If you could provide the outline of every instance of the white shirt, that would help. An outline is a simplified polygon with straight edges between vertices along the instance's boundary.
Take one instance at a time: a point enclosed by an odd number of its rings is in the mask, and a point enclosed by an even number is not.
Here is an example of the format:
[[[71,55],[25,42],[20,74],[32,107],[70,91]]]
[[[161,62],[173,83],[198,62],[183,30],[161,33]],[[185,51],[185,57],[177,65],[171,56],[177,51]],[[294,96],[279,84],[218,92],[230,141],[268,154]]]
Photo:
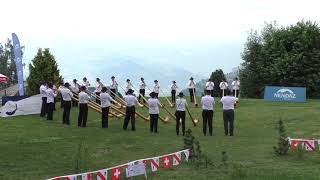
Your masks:
[[[96,82],[96,87],[95,92],[101,92],[102,88],[102,83],[100,82]]]
[[[233,90],[239,90],[240,85],[240,81],[233,81],[232,84]]]
[[[228,83],[226,82],[221,82],[219,86],[222,91],[224,89],[225,91],[228,87]]]
[[[88,81],[84,81],[82,85],[83,86],[87,87],[86,88],[87,90],[90,85],[89,81],[87,80]]]
[[[131,83],[132,82],[127,82],[126,91],[126,93],[129,89],[133,89],[133,87]]]
[[[58,87],[58,91],[61,92],[62,89],[65,88],[63,85],[61,85]]]
[[[223,106],[223,110],[228,110],[232,109],[232,110],[234,109],[234,105],[238,100],[239,99],[233,96],[225,96],[223,97],[222,97],[220,101],[222,102]]]
[[[87,104],[89,102],[90,98],[88,94],[86,92],[82,91],[79,93],[79,103],[82,104]]]
[[[204,110],[213,110],[214,100],[214,98],[209,95],[205,95],[207,96],[202,97],[201,102],[203,111]]]
[[[115,80],[113,81],[111,81],[110,89],[116,89],[118,85],[117,81]]]
[[[159,83],[155,83],[157,84],[154,84],[153,88],[153,92],[158,93],[159,93],[160,88],[160,84]]]
[[[213,90],[214,88],[214,83],[210,81],[209,80],[206,84],[206,90]]]
[[[145,89],[146,88],[146,84],[143,80],[143,82],[141,81],[139,85],[140,90],[141,89]]]
[[[149,114],[159,114],[159,107],[160,103],[158,99],[154,98],[149,98],[148,100],[149,110]]]
[[[190,80],[188,84],[189,86],[189,88],[195,88],[195,82],[192,80]]]
[[[73,92],[78,93],[79,91],[79,84],[78,83],[74,83],[73,81],[71,88],[71,89]]]
[[[176,110],[179,111],[185,111],[186,110],[186,106],[188,106],[188,105],[185,99],[181,98],[178,98],[176,101]]]
[[[55,99],[56,95],[54,92],[51,88],[49,88],[46,90],[47,102],[48,103],[53,103],[54,101],[54,97]]]
[[[40,89],[40,93],[42,97],[47,97],[46,93],[47,87],[45,85],[41,85],[39,91]]]
[[[111,101],[115,101],[113,99],[108,93],[104,92],[100,94],[101,106],[103,108],[111,106]]]
[[[171,90],[175,90],[176,91],[178,87],[176,84],[172,84],[171,89]]]
[[[126,95],[125,94],[124,99],[126,103],[126,106],[129,107],[135,106],[136,105],[138,101],[136,97],[132,95]]]
[[[61,96],[62,94],[63,101],[71,101],[71,100],[73,96],[73,94],[68,88],[62,87],[60,90]]]

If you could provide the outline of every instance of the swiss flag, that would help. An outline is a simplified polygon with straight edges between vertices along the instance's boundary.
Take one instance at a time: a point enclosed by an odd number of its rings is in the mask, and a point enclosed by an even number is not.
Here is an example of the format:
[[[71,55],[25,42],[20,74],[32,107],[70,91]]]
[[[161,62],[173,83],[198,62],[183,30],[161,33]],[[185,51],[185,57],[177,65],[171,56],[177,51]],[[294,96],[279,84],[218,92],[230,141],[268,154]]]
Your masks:
[[[107,170],[105,169],[101,170],[100,169],[97,173],[97,180],[107,180]]]
[[[86,173],[88,174],[83,174],[82,176],[82,180],[93,180],[93,174],[91,173]]]
[[[307,140],[303,142],[303,146],[306,151],[315,151],[315,147],[316,149],[315,144],[315,140]]]
[[[151,168],[152,172],[157,171],[159,168],[159,157],[157,157],[152,159],[151,158],[150,165],[151,163]]]
[[[111,178],[112,176],[112,180],[120,180],[121,178],[121,167],[117,167],[119,168],[115,168],[111,170],[112,173]]]
[[[170,156],[163,156],[162,159],[162,165],[163,169],[171,169],[172,165],[171,164],[171,158],[173,158],[169,155]]]
[[[68,176],[67,175],[66,180],[77,180],[77,176],[71,175],[73,176]]]
[[[291,149],[293,152],[297,151],[299,144],[302,144],[303,141],[295,140],[291,140]]]
[[[181,162],[181,153],[179,152],[175,153],[173,155],[173,165],[175,166],[180,164]]]

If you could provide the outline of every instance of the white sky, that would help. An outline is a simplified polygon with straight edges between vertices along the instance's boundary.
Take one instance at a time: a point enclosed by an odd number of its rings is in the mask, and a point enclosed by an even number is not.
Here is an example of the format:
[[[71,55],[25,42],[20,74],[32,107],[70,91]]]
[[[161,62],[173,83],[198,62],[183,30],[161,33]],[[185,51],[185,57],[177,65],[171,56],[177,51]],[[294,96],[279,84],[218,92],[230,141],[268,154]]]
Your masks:
[[[63,57],[67,52],[58,49],[68,48],[68,42],[75,41],[82,44],[82,48],[98,49],[104,46],[104,42],[111,46],[113,42],[121,42],[119,48],[122,44],[129,49],[131,45],[134,50],[135,43],[145,42],[146,47],[148,43],[175,46],[183,54],[188,55],[192,54],[192,46],[180,49],[180,45],[189,44],[194,46],[207,44],[224,45],[238,45],[240,51],[234,52],[236,58],[229,63],[225,61],[213,65],[229,70],[240,63],[240,54],[248,32],[252,29],[258,30],[262,28],[265,22],[270,22],[276,20],[278,24],[283,25],[293,24],[302,19],[310,20],[319,22],[320,18],[319,10],[320,0],[222,0],[218,1],[214,0],[117,0],[110,1],[104,0],[3,0],[0,4],[1,22],[0,33],[0,42],[5,42],[5,38],[10,38],[12,31],[16,33],[20,39],[22,45],[26,45],[26,55],[33,56],[37,47],[49,47],[61,57],[60,61],[64,61]],[[197,72],[209,72],[206,68],[202,71],[200,66],[194,66],[190,62],[187,68],[198,67]],[[151,62],[163,58],[149,55],[155,59],[147,59]],[[205,58],[202,63],[210,63]],[[165,62],[170,64],[171,60]],[[211,68],[210,64],[206,66]]]

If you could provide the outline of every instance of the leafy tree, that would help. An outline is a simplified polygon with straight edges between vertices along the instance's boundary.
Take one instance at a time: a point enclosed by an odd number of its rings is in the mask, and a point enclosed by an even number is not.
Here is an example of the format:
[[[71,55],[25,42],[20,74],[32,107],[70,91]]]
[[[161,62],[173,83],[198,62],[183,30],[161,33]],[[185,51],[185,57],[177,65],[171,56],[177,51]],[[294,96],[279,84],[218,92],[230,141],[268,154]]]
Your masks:
[[[62,83],[63,81],[62,77],[58,68],[55,58],[50,52],[48,48],[47,48],[43,50],[39,48],[37,53],[32,62],[29,66],[30,73],[26,83],[28,83],[27,90],[28,95],[32,95],[40,93],[39,92],[40,83],[43,82],[52,82],[56,84],[58,83]]]
[[[226,80],[225,74],[224,74],[223,70],[219,69],[215,70],[217,71],[212,72],[211,77],[210,75],[210,79],[214,82],[215,87],[214,85],[214,96],[216,97],[220,96],[220,89],[219,85],[222,80]]]
[[[320,96],[320,75],[319,71],[320,67],[320,29],[318,24],[308,21],[302,21],[287,27],[279,27],[275,23],[271,24],[266,24],[264,29],[259,33],[255,31],[250,33],[244,48],[242,55],[242,59],[244,60],[243,67],[240,73],[241,87],[241,96],[259,98],[257,97],[262,97],[265,85],[286,86],[306,87],[308,97],[319,98]]]
[[[14,51],[12,43],[10,39],[7,39],[7,41],[4,46],[0,43],[0,73],[10,78],[10,82],[12,83],[16,83],[17,81],[16,65],[15,60]],[[14,76],[11,75],[14,74]],[[22,48],[23,50],[23,47]]]

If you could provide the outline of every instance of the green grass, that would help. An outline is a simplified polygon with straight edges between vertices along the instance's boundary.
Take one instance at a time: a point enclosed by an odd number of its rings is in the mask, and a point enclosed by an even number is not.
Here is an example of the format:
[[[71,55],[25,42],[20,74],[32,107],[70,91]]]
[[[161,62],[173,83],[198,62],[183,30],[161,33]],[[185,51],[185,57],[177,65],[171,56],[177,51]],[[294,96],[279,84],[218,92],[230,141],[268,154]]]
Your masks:
[[[61,175],[76,173],[75,167],[79,143],[82,143],[87,151],[87,157],[83,158],[84,164],[82,168],[82,172],[97,170],[118,165],[134,160],[156,156],[177,151],[183,149],[183,137],[175,135],[175,121],[171,119],[170,123],[166,124],[159,122],[158,134],[149,134],[149,123],[138,118],[136,124],[137,132],[122,131],[123,118],[109,120],[109,129],[101,129],[100,115],[93,111],[89,111],[87,128],[80,128],[76,127],[78,109],[73,108],[71,116],[71,126],[62,125],[61,121],[62,111],[58,110],[54,114],[54,121],[48,121],[37,116],[24,116],[0,120],[0,179],[8,180],[19,179],[29,180],[43,179]],[[253,179],[320,179],[320,152],[305,153],[303,158],[291,153],[287,156],[279,157],[274,155],[272,147],[277,143],[278,135],[275,126],[280,117],[284,120],[288,136],[295,138],[315,138],[320,139],[320,131],[319,127],[320,117],[319,105],[320,101],[316,100],[310,100],[306,103],[297,104],[289,103],[272,103],[251,99],[242,99],[235,113],[235,137],[225,137],[223,132],[222,109],[220,104],[215,104],[214,121],[214,137],[202,136],[201,108],[191,108],[192,114],[200,121],[197,127],[193,127],[188,117],[186,126],[192,129],[194,136],[200,141],[202,149],[216,164],[221,164],[221,152],[226,151],[231,162],[241,165],[240,171],[245,175],[240,176],[236,169],[230,168],[227,175],[223,169],[218,167],[198,168],[189,162],[168,171],[163,170],[153,173],[148,173],[149,179]],[[137,111],[147,114],[144,108]],[[164,109],[161,113],[165,114]],[[140,177],[135,179],[144,179]]]

